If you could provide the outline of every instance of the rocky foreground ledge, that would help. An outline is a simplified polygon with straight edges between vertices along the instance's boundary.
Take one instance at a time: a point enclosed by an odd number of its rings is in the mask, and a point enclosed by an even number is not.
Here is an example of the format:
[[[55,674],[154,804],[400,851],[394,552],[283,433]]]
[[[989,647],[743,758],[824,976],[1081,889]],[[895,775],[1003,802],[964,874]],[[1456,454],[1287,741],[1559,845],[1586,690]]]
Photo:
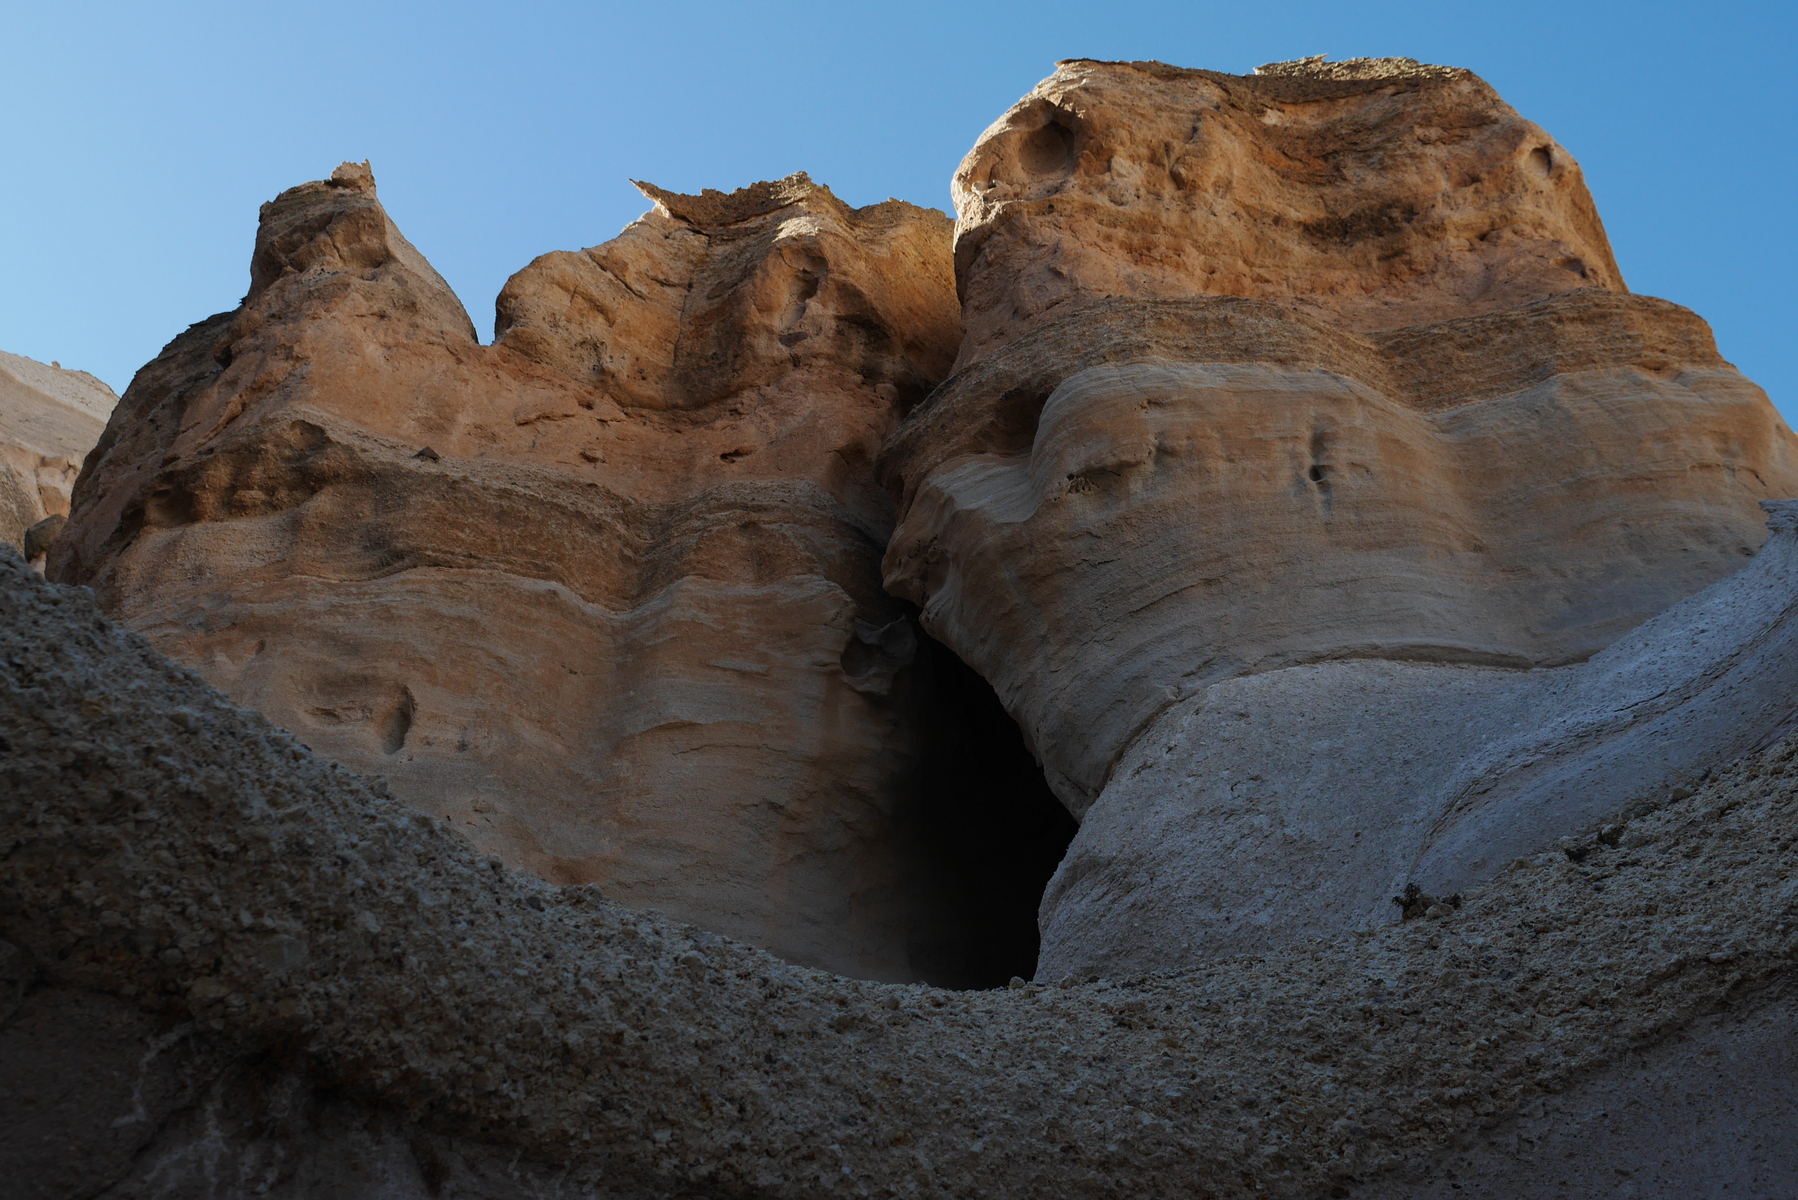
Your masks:
[[[0,930],[0,1166],[26,1195],[647,1196],[1430,1196],[1470,1154],[1487,1156],[1471,1194],[1510,1195],[1559,1179],[1572,1195],[1612,1195],[1623,1171],[1676,1187],[1681,1169],[1751,1184],[1796,1172],[1786,1006],[1798,951],[1798,880],[1789,878],[1798,823],[1798,736],[1747,757],[1693,790],[1642,798],[1627,820],[1516,864],[1453,913],[1182,973],[972,993],[859,982],[787,965],[759,950],[503,869],[369,780],[325,761],[104,618],[83,589],[46,585],[9,552],[0,563]],[[1555,1124],[1555,1106],[1611,1087],[1629,1071],[1685,1101],[1613,1113],[1603,1141]],[[1743,1141],[1697,1153],[1709,1117]]]

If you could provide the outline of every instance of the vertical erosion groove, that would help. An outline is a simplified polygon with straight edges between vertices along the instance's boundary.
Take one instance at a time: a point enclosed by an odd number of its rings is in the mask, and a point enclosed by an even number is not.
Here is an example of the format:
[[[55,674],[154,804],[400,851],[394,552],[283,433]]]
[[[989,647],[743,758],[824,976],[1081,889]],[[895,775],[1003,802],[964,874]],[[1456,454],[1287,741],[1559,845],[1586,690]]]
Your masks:
[[[416,702],[408,687],[402,685],[392,703],[388,706],[379,719],[377,727],[384,753],[394,755],[404,748],[416,714]]]

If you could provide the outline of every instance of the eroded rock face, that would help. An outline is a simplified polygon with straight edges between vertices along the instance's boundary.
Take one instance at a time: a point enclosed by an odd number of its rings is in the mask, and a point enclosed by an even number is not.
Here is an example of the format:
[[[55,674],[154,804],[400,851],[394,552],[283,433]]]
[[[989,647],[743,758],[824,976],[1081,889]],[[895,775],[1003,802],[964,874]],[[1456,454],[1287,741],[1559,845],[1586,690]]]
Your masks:
[[[956,173],[957,264],[966,313],[965,363],[1020,335],[1057,309],[1103,297],[1173,298],[1231,296],[1276,301],[1354,331],[1389,329],[1508,309],[1548,295],[1590,288],[1622,292],[1625,287],[1577,163],[1546,131],[1525,120],[1470,71],[1385,58],[1334,64],[1280,63],[1248,77],[1146,63],[1067,62],[983,133]]]
[[[99,439],[117,398],[110,388],[92,375],[0,351],[0,540],[23,550],[28,559],[41,559],[58,524],[54,519],[67,516],[70,506],[70,494],[85,456]]]
[[[510,281],[497,300],[496,342],[605,390],[628,409],[700,410],[777,382],[788,392],[811,386],[865,388],[908,409],[942,378],[960,337],[944,248],[945,223],[937,213],[895,200],[853,211],[802,174],[734,192],[684,196],[639,183],[658,206],[611,242],[582,252],[544,254]]]
[[[1068,63],[983,136],[957,174],[957,261],[967,335],[955,373],[889,442],[884,462],[902,517],[886,558],[887,587],[924,608],[923,624],[995,684],[1068,808],[1088,821],[1044,899],[1044,973],[1154,969],[1378,920],[1383,899],[1464,814],[1438,793],[1433,772],[1467,767],[1517,712],[1540,712],[1556,668],[1586,661],[1642,622],[1742,567],[1764,539],[1760,502],[1798,495],[1798,443],[1758,389],[1718,356],[1705,323],[1677,305],[1625,293],[1573,160],[1466,72],[1383,59],[1235,77],[1143,64]],[[1540,795],[1528,836],[1551,837],[1599,814]],[[1748,742],[1775,733],[1792,708],[1772,692],[1757,698]],[[1464,885],[1508,860],[1471,853],[1441,884]],[[1380,797],[1370,810],[1341,781],[1361,768]],[[1679,765],[1694,772],[1745,747],[1732,742]],[[1227,709],[1250,676],[1274,692]],[[1635,719],[1589,724],[1587,749]],[[1270,672],[1315,670],[1283,693]],[[1335,888],[1313,886],[1319,855]]]
[[[51,566],[58,578],[92,584],[111,613],[336,760],[384,774],[407,801],[452,821],[480,847],[560,883],[603,883],[608,893],[851,975],[916,978],[906,947],[917,915],[907,804],[917,765],[915,699],[904,676],[916,639],[876,569],[892,511],[868,464],[907,403],[949,368],[956,335],[946,218],[897,202],[854,211],[802,176],[730,194],[680,197],[650,189],[658,207],[611,244],[542,258],[513,277],[499,301],[499,340],[483,347],[456,297],[386,216],[366,165],[345,164],[330,180],[292,188],[264,207],[244,306],[195,325],[138,374],[80,486],[71,527]]]

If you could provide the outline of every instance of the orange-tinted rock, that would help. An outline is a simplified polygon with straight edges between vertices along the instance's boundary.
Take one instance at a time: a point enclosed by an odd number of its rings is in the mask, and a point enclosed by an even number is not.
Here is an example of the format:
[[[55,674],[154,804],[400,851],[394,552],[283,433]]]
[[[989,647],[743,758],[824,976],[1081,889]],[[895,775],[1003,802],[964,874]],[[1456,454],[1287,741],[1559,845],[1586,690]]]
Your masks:
[[[192,327],[137,376],[80,487],[73,522],[51,565],[61,579],[91,583],[113,614],[328,755],[388,777],[397,794],[453,823],[480,846],[559,882],[600,882],[610,894],[849,974],[914,978],[906,947],[918,910],[907,812],[918,763],[913,697],[902,677],[916,640],[877,572],[892,513],[869,464],[906,404],[948,369],[957,336],[946,218],[896,202],[854,211],[802,176],[724,196],[655,196],[658,208],[604,247],[540,258],[506,285],[495,346],[480,346],[459,301],[386,216],[366,166],[344,165],[331,180],[290,189],[264,208],[245,305]]]

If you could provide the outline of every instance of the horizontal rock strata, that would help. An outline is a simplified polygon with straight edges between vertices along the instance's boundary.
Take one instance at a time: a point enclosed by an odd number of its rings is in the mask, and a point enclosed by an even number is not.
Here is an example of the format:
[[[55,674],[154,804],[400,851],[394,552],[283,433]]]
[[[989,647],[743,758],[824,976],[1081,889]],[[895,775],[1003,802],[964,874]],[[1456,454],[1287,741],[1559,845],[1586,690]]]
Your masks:
[[[1261,301],[1109,301],[1047,323],[953,377],[890,441],[885,462],[905,515],[886,557],[888,587],[925,608],[924,623],[990,678],[1034,740],[1063,797],[1078,814],[1096,797],[1123,748],[1168,701],[1226,676],[1333,657],[1387,657],[1536,666],[1583,660],[1647,617],[1735,569],[1763,538],[1759,500],[1798,494],[1798,446],[1761,391],[1718,358],[1702,321],[1662,300],[1579,291],[1506,312],[1370,340]],[[1027,657],[1006,652],[1026,635],[1041,648]]]
[[[476,1194],[584,1195],[1318,1196],[1380,1185],[1387,1172],[1448,1170],[1570,1097],[1603,1097],[1621,1072],[1650,1072],[1654,1087],[1710,1086],[1681,1036],[1762,1047],[1798,959],[1798,902],[1788,866],[1798,834],[1798,745],[1789,739],[1743,760],[1680,800],[1644,797],[1619,828],[1519,862],[1452,914],[1144,979],[970,993],[856,982],[785,964],[761,951],[509,870],[353,773],[323,761],[105,619],[81,590],[44,585],[9,555],[0,560],[0,936],[12,945],[0,1048],[21,1071],[53,1028],[85,1030],[96,1071],[124,1041],[149,1039],[139,1120],[109,1124],[84,1186],[150,1187],[157,1166],[199,1153],[208,1096],[240,1095],[257,1078],[269,1122],[213,1154],[258,1154],[270,1189],[316,1158],[278,1159],[292,1096],[319,1088],[318,1120],[288,1148],[354,1152],[419,1195],[449,1178]],[[65,1179],[70,1160],[9,1111],[0,1126],[13,1180]],[[1723,1093],[1724,1118],[1781,1132],[1749,1095]],[[1616,1179],[1570,1165],[1556,1177],[1600,1196]],[[1747,1150],[1720,1158],[1714,1180],[1754,1181]],[[1640,1115],[1634,1138],[1654,1137],[1653,1114]],[[136,1012],[161,1013],[154,1035]]]
[[[853,210],[803,176],[689,197],[640,184],[656,209],[606,245],[537,259],[500,294],[493,346],[381,207],[366,163],[265,205],[243,306],[192,327],[137,376],[90,459],[43,579],[0,548],[0,1173],[25,1194],[395,1197],[1272,1197],[1769,1194],[1793,1174],[1798,811],[1798,442],[1686,309],[1626,292],[1576,163],[1469,72],[1394,59],[1274,64],[1252,76],[1069,61],[985,133],[956,176],[958,226],[897,201]],[[1080,831],[1044,895],[1038,979],[963,993],[897,981],[979,974],[976,908],[1017,907],[1003,874],[1055,853],[1069,817],[1030,805],[1037,776],[967,664],[990,680]]]
[[[919,696],[903,675],[917,640],[899,605],[882,592],[877,565],[892,518],[870,461],[901,412],[947,370],[957,338],[946,218],[896,201],[855,211],[802,175],[734,193],[684,197],[647,187],[658,207],[609,244],[540,258],[513,277],[499,300],[498,341],[482,347],[457,298],[386,216],[366,165],[345,164],[330,180],[294,187],[264,207],[244,306],[192,327],[138,374],[81,484],[70,529],[51,566],[59,579],[93,585],[107,610],[334,759],[387,776],[398,795],[457,826],[480,847],[559,883],[584,884],[845,973],[904,980],[935,969],[907,949],[934,899],[919,893],[914,804]]]

